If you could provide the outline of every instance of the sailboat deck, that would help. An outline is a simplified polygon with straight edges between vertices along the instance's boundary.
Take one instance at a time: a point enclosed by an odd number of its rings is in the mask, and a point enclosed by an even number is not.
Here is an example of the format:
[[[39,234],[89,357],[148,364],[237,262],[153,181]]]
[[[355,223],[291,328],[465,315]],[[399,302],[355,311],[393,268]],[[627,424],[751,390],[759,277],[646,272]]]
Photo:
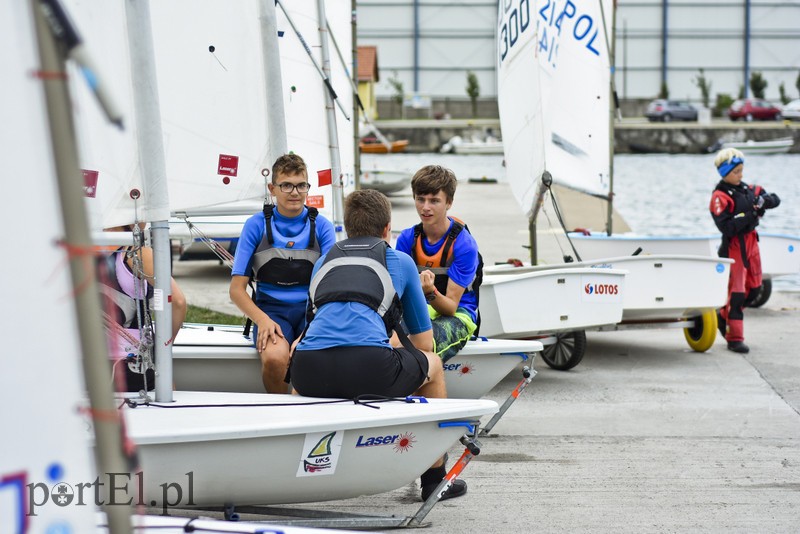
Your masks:
[[[255,438],[360,428],[366,429],[375,427],[455,420],[476,420],[483,416],[495,413],[498,408],[494,401],[484,400],[426,399],[426,402],[387,402],[365,405],[346,400],[331,405],[331,399],[319,399],[290,395],[196,392],[178,392],[174,393],[175,403],[156,404],[124,410],[129,434],[138,445]]]

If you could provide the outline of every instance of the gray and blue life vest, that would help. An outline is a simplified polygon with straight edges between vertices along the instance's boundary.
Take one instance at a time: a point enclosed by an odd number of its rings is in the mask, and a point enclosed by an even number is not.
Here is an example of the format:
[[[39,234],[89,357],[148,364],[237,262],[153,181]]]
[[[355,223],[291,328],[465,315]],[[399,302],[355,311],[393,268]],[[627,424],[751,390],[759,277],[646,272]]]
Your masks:
[[[319,308],[325,304],[333,302],[357,302],[367,306],[381,317],[386,327],[387,335],[399,328],[402,312],[402,306],[393,284],[390,274],[386,266],[386,252],[388,245],[383,239],[372,237],[358,237],[344,240],[335,244],[328,252],[323,263],[311,281],[309,289],[309,301],[306,320],[310,323]]]
[[[307,207],[310,225],[308,245],[303,249],[296,249],[289,247],[275,247],[271,222],[274,206],[270,204],[264,204],[265,230],[263,237],[253,256],[253,278],[259,282],[268,283],[283,287],[309,284],[314,265],[321,254],[319,243],[316,237],[316,218],[318,214],[318,209],[311,207]]]

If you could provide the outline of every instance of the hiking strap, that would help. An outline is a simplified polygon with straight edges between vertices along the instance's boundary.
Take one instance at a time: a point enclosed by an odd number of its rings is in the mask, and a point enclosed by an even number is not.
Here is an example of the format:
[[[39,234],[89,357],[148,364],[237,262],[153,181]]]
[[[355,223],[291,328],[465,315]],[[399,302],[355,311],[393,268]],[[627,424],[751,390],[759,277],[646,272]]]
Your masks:
[[[263,206],[263,212],[265,219],[265,231],[267,239],[269,245],[274,245],[274,240],[271,225],[271,219],[273,215],[274,205],[270,203],[265,202]]]
[[[274,240],[271,225],[271,220],[275,206],[269,202],[265,202],[262,209],[265,219],[265,229],[266,235],[269,245],[274,245]],[[306,206],[308,214],[307,215],[310,223],[308,248],[310,249],[314,247],[316,240],[316,219],[319,213],[317,208],[308,206]]]
[[[274,205],[268,202],[265,202],[262,209],[265,219],[265,232],[269,245],[274,245],[274,240],[271,225],[271,219],[273,215]],[[316,242],[316,219],[319,213],[317,208],[306,206],[308,213],[308,218],[310,223],[308,249],[313,248]],[[257,286],[254,286],[254,274],[252,271],[249,276],[248,285],[251,290],[251,297],[254,303],[256,303],[257,297]],[[249,316],[246,320],[243,335],[248,337],[253,323]]]
[[[252,272],[248,280],[248,285],[251,291],[251,298],[254,303],[256,303],[257,294],[257,290],[255,285],[253,284],[254,280]],[[251,326],[252,328],[253,322],[251,318],[247,317],[244,328],[243,333],[244,337],[249,337]]]

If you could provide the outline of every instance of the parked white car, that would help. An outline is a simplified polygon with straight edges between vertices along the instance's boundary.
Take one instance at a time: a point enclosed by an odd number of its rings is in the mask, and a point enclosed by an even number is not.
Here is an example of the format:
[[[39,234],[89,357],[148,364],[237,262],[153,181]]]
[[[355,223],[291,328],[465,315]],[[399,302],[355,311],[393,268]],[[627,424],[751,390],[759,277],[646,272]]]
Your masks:
[[[800,99],[796,99],[783,106],[782,111],[782,118],[794,121],[800,121]]]

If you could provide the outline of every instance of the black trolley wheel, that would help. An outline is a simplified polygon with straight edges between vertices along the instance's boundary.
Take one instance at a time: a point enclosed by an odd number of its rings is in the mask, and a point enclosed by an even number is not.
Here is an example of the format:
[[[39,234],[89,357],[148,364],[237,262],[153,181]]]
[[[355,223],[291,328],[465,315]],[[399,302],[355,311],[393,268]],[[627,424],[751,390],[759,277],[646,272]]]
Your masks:
[[[771,279],[762,279],[762,285],[755,291],[751,291],[745,303],[745,307],[756,308],[763,306],[770,298],[772,290],[772,286]]]
[[[565,371],[573,368],[581,362],[584,356],[586,349],[586,335],[584,329],[579,331],[565,332],[555,334],[556,342],[552,344],[545,345],[541,353],[542,358],[548,366],[554,369]]]

